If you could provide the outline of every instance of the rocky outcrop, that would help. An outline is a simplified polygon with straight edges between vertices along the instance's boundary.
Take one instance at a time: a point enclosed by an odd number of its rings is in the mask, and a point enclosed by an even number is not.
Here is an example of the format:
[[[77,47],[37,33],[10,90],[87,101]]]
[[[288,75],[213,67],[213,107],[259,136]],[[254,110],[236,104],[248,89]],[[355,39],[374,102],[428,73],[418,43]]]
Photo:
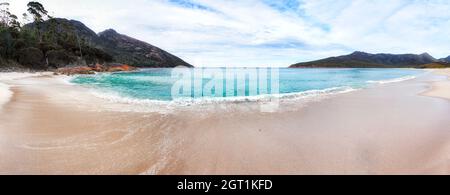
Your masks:
[[[70,67],[60,68],[55,71],[55,74],[71,75],[75,75],[82,74],[80,75],[87,74],[94,74],[98,72],[115,72],[132,71],[137,69],[138,68],[124,64],[122,64],[106,65],[97,64],[93,66],[78,66]]]

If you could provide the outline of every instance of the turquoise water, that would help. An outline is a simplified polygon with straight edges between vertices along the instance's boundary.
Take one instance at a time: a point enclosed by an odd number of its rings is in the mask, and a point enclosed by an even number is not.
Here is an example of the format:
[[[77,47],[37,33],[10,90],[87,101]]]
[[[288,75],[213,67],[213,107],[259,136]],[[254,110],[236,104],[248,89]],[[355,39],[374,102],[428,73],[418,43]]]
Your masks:
[[[383,83],[396,82],[412,78],[422,73],[422,70],[404,69],[289,69],[285,68],[281,69],[245,68],[228,69],[220,68],[199,68],[195,69],[184,69],[181,71],[187,71],[184,77],[179,77],[173,75],[175,69],[144,69],[136,72],[118,73],[108,73],[93,75],[78,76],[73,78],[70,82],[94,88],[106,93],[118,95],[122,97],[140,100],[151,100],[170,101],[174,99],[174,91],[178,93],[177,97],[191,98],[195,99],[208,98],[230,98],[256,96],[275,94],[292,94],[306,92],[323,92],[329,90],[334,91],[364,88],[379,83]],[[192,81],[180,89],[174,89],[174,85],[179,84],[183,78],[187,81]],[[213,79],[205,74],[212,73],[217,76]],[[216,85],[221,87],[210,87],[213,82]],[[186,75],[193,76],[188,78]],[[236,75],[242,75],[238,78]]]

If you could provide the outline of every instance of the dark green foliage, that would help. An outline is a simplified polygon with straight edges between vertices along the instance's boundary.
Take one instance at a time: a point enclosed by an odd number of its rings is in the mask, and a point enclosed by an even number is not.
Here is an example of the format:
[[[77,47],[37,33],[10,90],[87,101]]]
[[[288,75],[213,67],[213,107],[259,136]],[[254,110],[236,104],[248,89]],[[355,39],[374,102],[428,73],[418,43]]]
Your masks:
[[[52,50],[48,51],[46,55],[48,64],[49,67],[56,68],[64,67],[66,65],[77,60],[77,57],[70,55],[63,49],[58,49],[60,50]]]
[[[48,12],[41,3],[32,1],[27,4],[28,9],[26,10],[32,15],[35,22],[42,22],[44,21],[44,17],[48,16]]]
[[[39,43],[38,40],[36,32],[33,30],[28,29],[24,28],[22,28],[19,34],[19,39],[23,40],[26,46],[29,47],[37,45]]]
[[[0,67],[2,67],[6,66],[6,60],[4,59],[0,56]]]
[[[11,58],[14,52],[14,40],[10,31],[6,28],[0,27],[0,54],[4,59],[8,59]]]
[[[18,50],[28,47],[26,41],[24,39],[18,38],[20,39],[16,39],[14,43],[14,50],[18,51]]]
[[[40,2],[29,2],[27,12],[33,17],[33,22],[23,27],[20,24],[17,17],[9,12],[8,3],[0,3],[1,7],[0,12],[0,50],[1,64],[16,64],[15,61],[28,68],[41,70],[49,68],[57,68],[71,64],[90,64],[111,62],[113,57],[101,49],[91,46],[89,42],[85,40],[86,34],[91,34],[96,35],[93,31],[82,32],[78,31],[76,27],[60,19],[54,19],[48,15],[48,12]],[[23,14],[25,19],[28,15]]]
[[[1,57],[0,58],[0,69],[3,71],[20,71],[27,68],[20,65],[14,60],[10,60],[4,59]]]
[[[17,61],[21,64],[27,67],[38,70],[44,70],[48,68],[47,66],[44,62],[44,55],[42,51],[40,49],[32,47],[28,47],[30,48],[21,49],[21,50],[17,52]]]
[[[81,23],[57,18],[52,18],[39,25],[35,23],[28,24],[23,28],[32,31],[40,31],[39,34],[42,34],[42,42],[39,47],[48,58],[48,51],[55,50],[64,51],[66,56],[68,56],[69,61],[62,60],[58,60],[58,63],[52,64],[48,63],[50,67],[60,67],[59,63],[64,62],[67,64],[90,65],[100,63],[110,62],[114,59],[110,54],[92,44],[90,38],[97,36],[96,34]]]
[[[118,33],[113,30],[108,30],[98,35],[79,21],[50,17],[47,10],[38,2],[31,2],[27,4],[29,14],[23,14],[24,21],[28,21],[28,15],[32,18],[31,23],[21,26],[17,19],[17,17],[9,12],[8,3],[0,3],[0,55],[2,64],[15,64],[19,63],[27,68],[35,69],[58,68],[69,65],[93,65],[97,63],[101,64],[114,62],[144,67],[174,67],[181,65],[193,67],[179,58],[149,44]]]
[[[88,64],[94,64],[98,63],[102,64],[106,62],[111,62],[113,59],[113,57],[104,51],[97,48],[87,46],[82,48],[82,50],[84,54],[84,58]]]

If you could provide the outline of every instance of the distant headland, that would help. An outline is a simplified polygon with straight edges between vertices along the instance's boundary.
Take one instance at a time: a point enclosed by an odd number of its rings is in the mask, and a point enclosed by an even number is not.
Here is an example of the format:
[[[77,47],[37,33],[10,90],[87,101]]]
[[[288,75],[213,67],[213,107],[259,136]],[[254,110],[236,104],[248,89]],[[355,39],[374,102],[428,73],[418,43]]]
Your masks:
[[[308,62],[299,63],[289,66],[292,68],[446,68],[450,67],[450,56],[446,58],[441,59],[437,59],[426,53],[418,55],[414,54],[372,54],[358,51],[351,54],[334,57]]]

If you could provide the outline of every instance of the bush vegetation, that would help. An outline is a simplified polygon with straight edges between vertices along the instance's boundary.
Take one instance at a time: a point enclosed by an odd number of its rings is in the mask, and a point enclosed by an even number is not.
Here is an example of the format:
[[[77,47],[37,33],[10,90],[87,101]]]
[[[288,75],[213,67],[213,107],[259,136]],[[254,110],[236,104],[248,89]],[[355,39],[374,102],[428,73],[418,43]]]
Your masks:
[[[112,56],[100,49],[90,46],[88,42],[79,37],[76,31],[72,29],[68,26],[59,24],[57,19],[52,18],[42,4],[32,1],[27,4],[28,12],[22,15],[22,21],[20,22],[17,16],[11,13],[9,9],[9,3],[0,3],[0,69],[13,66],[22,67],[29,69],[42,70],[56,68],[71,64],[76,65],[88,65],[98,63],[103,63],[112,61]],[[51,25],[47,28],[43,28],[44,21]]]

